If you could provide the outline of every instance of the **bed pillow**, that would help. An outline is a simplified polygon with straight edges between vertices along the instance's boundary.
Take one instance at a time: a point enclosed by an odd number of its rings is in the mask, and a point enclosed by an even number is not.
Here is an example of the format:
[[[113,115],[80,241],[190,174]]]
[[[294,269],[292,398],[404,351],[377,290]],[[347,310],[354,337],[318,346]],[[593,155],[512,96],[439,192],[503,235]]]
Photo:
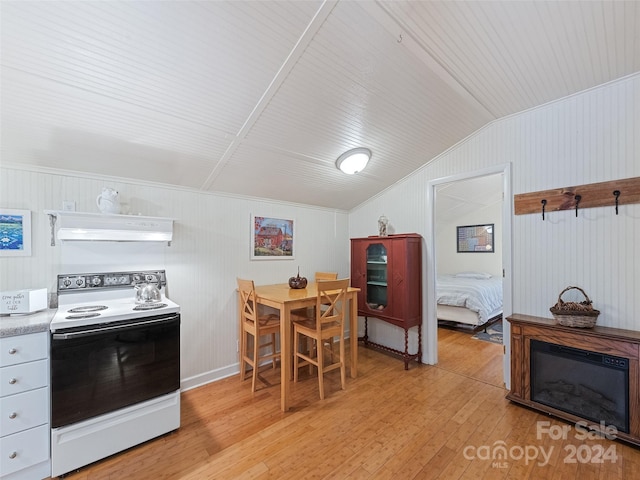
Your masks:
[[[485,279],[488,279],[492,277],[492,275],[488,273],[482,272],[459,272],[461,273],[457,273],[453,276],[463,278]]]

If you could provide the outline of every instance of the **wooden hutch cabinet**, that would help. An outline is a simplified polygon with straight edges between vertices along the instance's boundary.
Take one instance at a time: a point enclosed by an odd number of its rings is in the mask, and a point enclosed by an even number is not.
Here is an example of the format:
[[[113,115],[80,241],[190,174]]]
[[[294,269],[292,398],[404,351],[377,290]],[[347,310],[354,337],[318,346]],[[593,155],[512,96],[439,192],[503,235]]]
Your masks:
[[[351,285],[360,289],[358,296],[358,314],[365,318],[365,335],[360,338],[366,346],[371,345],[403,356],[406,370],[411,359],[421,360],[422,292],[421,284],[422,248],[422,237],[417,234],[401,234],[382,237],[375,236],[351,239]],[[405,335],[405,347],[403,352],[368,340],[368,317],[373,317],[403,328]],[[418,327],[418,353],[408,354],[408,330],[413,327]]]

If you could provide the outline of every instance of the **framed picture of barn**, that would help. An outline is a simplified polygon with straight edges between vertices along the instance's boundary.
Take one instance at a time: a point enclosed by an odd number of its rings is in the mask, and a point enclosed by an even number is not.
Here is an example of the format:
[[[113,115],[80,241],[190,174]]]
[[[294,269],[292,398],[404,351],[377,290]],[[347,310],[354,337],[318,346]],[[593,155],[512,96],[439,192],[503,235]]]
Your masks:
[[[294,220],[252,215],[252,219],[251,260],[285,259],[293,259],[295,242],[294,231]]]

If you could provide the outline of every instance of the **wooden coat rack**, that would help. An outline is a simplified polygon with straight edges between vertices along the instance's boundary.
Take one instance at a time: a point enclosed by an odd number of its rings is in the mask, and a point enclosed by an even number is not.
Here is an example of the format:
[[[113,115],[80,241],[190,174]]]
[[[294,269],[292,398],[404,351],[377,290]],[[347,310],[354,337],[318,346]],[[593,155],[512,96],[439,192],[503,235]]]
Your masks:
[[[640,177],[597,183],[514,195],[514,215],[519,215],[537,213],[541,214],[543,219],[547,213],[555,211],[576,209],[576,217],[579,209],[609,206],[618,214],[618,205],[640,203]]]

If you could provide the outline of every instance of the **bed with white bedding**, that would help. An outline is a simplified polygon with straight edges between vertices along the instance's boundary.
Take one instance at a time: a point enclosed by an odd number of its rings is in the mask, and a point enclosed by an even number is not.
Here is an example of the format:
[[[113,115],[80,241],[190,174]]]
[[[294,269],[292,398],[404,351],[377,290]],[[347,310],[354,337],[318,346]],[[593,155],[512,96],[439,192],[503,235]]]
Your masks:
[[[502,279],[485,273],[469,272],[463,272],[456,274],[438,275],[436,288],[437,316],[439,321],[462,323],[477,327],[502,314],[503,308]]]

